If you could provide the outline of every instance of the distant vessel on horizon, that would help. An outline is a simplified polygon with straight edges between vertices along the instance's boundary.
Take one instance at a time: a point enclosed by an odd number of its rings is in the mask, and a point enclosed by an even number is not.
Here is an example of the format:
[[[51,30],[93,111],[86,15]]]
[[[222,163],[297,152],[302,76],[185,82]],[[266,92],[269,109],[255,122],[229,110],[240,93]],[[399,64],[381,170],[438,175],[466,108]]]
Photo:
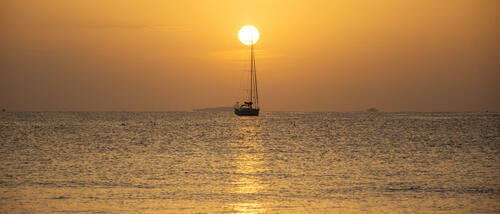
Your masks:
[[[251,46],[251,50],[250,83],[250,88],[249,101],[244,101],[243,105],[238,102],[234,105],[234,113],[239,116],[258,116],[259,114],[260,108],[259,110],[258,93],[257,82],[256,71],[255,60],[253,42],[252,42]]]

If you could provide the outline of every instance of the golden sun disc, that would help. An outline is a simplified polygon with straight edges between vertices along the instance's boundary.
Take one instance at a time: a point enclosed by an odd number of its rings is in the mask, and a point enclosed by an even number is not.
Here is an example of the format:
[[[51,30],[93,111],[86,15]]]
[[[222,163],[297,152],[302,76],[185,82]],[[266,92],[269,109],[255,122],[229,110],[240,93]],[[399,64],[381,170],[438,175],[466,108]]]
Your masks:
[[[244,44],[247,45],[251,45],[256,43],[259,39],[260,35],[258,30],[254,26],[248,25],[240,29],[238,36],[239,36],[239,40]]]

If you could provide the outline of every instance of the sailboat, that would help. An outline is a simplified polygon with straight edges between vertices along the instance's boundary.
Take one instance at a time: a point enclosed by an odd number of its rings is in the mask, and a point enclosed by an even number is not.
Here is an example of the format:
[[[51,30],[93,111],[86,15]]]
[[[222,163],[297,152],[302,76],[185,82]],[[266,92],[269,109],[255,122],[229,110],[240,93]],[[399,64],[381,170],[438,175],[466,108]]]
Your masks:
[[[250,70],[250,91],[248,101],[244,101],[241,105],[238,101],[234,106],[234,113],[239,116],[258,116],[260,111],[259,107],[258,94],[257,81],[255,61],[254,46],[255,41],[253,39],[254,35],[251,35],[251,41],[249,42],[251,45],[251,60],[250,58],[251,63]],[[249,26],[254,28],[250,30],[257,30],[253,26]],[[257,40],[258,38],[258,30],[257,32]],[[240,33],[241,35],[241,30]],[[250,32],[253,33],[255,32]]]

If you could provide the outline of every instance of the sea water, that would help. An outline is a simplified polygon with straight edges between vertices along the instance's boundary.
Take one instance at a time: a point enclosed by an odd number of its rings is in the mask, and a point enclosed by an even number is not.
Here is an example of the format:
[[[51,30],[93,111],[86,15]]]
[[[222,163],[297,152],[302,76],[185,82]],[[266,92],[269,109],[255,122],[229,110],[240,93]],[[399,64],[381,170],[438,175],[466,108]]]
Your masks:
[[[0,113],[0,213],[496,213],[500,212],[500,114],[494,113],[326,113],[264,112],[258,117],[239,117],[230,112],[13,112]]]

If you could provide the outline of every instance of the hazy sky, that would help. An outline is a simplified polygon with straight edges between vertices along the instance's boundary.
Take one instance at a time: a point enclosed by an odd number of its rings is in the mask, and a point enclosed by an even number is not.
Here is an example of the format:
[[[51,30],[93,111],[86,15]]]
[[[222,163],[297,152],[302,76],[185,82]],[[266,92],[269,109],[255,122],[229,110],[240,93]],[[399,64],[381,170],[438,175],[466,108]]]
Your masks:
[[[500,0],[486,0],[346,1],[242,0],[116,1],[90,0],[0,0],[0,106],[12,110],[115,110],[148,111],[185,110],[202,107],[229,106],[246,94],[244,89],[248,86],[249,48],[238,40],[238,30],[245,25],[253,25],[259,29],[261,36],[256,46],[260,101],[263,111],[279,110],[298,111],[356,111],[374,107],[387,111],[500,111]]]

